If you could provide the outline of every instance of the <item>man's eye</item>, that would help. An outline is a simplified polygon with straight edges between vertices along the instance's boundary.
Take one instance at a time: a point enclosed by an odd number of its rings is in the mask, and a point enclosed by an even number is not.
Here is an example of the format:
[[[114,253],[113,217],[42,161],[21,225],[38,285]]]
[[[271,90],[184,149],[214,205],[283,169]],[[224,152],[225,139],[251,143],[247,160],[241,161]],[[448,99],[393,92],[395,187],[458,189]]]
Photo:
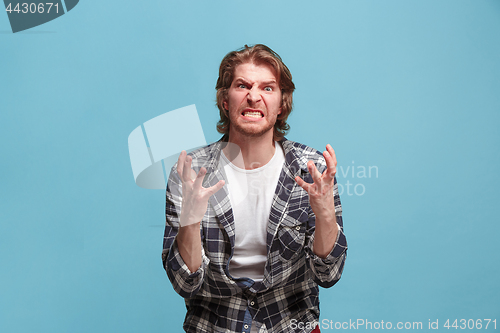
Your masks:
[[[264,90],[267,91],[273,91],[272,87],[265,87]]]
[[[239,84],[239,86],[237,87],[244,89],[246,88],[246,85],[244,84]]]

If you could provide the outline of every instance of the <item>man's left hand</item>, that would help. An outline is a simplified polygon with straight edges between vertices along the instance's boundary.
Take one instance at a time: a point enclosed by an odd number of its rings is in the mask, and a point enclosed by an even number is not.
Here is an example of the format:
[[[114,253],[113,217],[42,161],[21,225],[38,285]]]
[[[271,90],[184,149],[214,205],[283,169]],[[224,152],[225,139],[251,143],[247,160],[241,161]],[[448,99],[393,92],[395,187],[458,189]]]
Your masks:
[[[337,160],[333,149],[329,143],[323,153],[328,168],[321,174],[318,170],[313,162],[309,161],[307,165],[313,180],[312,185],[306,182],[298,176],[294,179],[309,195],[310,205],[316,217],[316,226],[314,244],[314,252],[319,256],[325,258],[332,249],[336,241],[338,230],[335,214],[335,207],[333,191],[334,185],[334,178],[336,171]]]

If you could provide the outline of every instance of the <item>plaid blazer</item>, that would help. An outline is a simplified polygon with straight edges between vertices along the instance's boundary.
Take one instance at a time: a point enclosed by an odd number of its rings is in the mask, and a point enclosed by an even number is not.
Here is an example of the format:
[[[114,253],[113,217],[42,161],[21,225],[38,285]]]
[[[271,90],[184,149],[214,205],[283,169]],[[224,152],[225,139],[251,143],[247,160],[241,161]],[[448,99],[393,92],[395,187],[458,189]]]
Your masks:
[[[312,250],[315,227],[315,216],[310,207],[308,194],[293,179],[298,175],[311,184],[313,180],[307,169],[307,161],[312,159],[321,173],[326,169],[326,163],[321,153],[311,148],[284,138],[280,142],[285,153],[285,162],[275,191],[267,229],[267,257],[263,279],[260,283],[248,278],[233,278],[229,273],[229,262],[232,256],[235,242],[234,219],[226,185],[209,199],[209,205],[200,226],[202,242],[202,266],[195,272],[190,272],[179,253],[176,241],[182,200],[182,186],[175,165],[171,171],[166,190],[166,226],[164,236],[162,258],[164,267],[175,291],[185,298],[187,312],[183,327],[186,332],[249,332],[253,321],[260,328],[260,332],[294,332],[297,327],[309,327],[305,324],[319,321],[319,286],[327,288],[333,286],[341,277],[346,256],[347,244],[343,231],[342,212],[336,179],[334,189],[336,219],[339,229],[335,246],[325,259],[316,256]],[[204,188],[212,186],[224,177],[223,170],[218,167],[221,150],[226,142],[222,140],[190,153],[193,158],[192,167],[197,173],[202,166],[208,170],[203,183]],[[305,325],[296,325],[301,322]]]

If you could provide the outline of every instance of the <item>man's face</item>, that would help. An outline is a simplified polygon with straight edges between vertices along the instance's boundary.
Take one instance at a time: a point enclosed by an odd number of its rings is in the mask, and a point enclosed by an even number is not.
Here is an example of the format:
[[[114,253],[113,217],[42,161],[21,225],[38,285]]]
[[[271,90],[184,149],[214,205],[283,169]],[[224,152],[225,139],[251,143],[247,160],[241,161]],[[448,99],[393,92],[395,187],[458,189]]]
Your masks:
[[[228,91],[227,100],[223,101],[224,108],[228,110],[230,122],[230,129],[229,134],[230,138],[234,138],[235,136],[254,137],[265,135],[272,137],[273,130],[277,117],[281,112],[282,95],[278,80],[272,67],[264,64],[245,63],[237,66],[234,73],[234,79]]]

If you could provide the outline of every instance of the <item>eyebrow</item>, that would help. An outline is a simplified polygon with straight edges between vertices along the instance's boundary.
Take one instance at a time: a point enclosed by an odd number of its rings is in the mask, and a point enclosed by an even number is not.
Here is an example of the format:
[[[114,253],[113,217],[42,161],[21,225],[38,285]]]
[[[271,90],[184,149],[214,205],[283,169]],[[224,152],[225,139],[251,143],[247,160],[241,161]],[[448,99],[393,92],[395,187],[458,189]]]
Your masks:
[[[236,78],[234,82],[236,83],[241,82],[249,85],[253,85],[255,83],[252,83],[249,81],[243,78]],[[261,85],[276,85],[278,84],[276,80],[267,80],[269,81],[265,81],[261,82]]]
[[[250,82],[242,78],[238,78],[234,80],[235,84],[237,82],[242,82],[246,84],[251,84]]]
[[[268,80],[270,81],[265,81],[261,83],[264,85],[277,85],[277,81],[275,80]]]

